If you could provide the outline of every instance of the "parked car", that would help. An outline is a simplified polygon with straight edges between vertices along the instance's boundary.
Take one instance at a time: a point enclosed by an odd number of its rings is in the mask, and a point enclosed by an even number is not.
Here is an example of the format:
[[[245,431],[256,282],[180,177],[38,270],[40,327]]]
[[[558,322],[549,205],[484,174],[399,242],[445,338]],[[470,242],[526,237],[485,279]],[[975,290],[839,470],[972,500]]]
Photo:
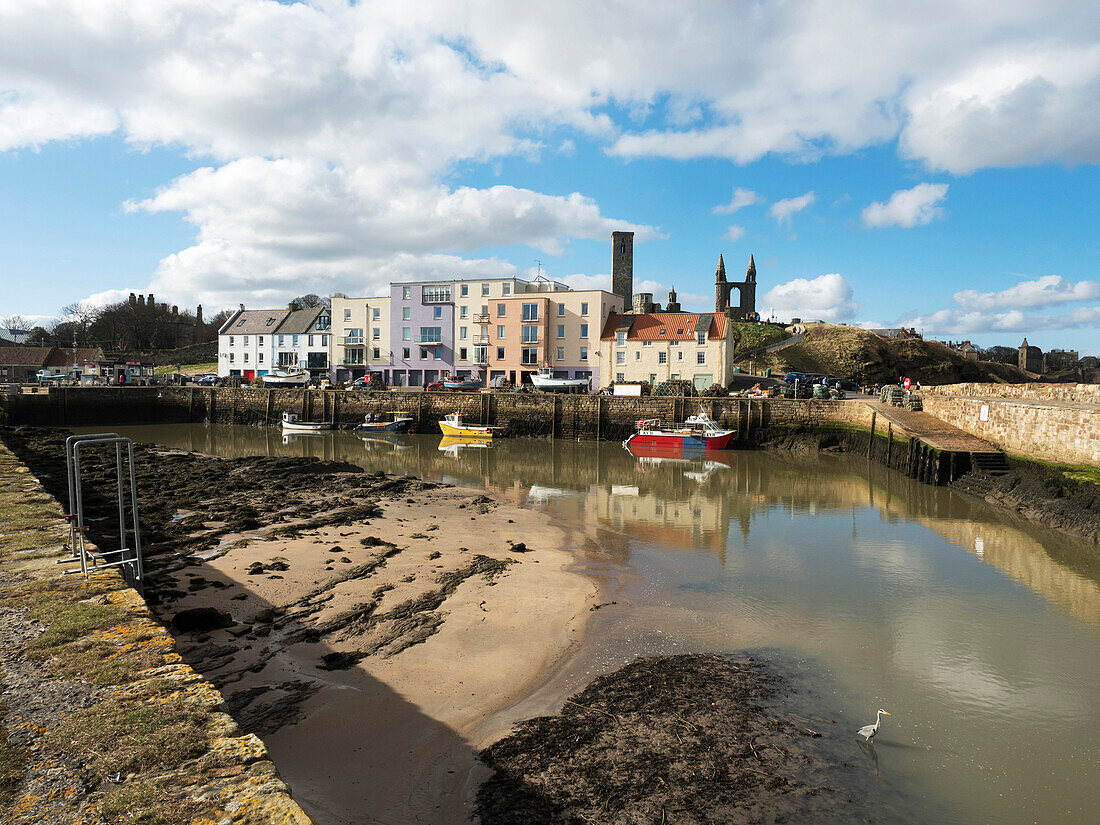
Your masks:
[[[783,380],[787,383],[793,383],[794,381],[805,382],[808,376],[804,373],[795,371],[791,371],[786,374]]]
[[[207,386],[213,386],[217,385],[218,377],[215,373],[202,373],[193,375],[193,380],[196,385]]]
[[[861,388],[858,383],[850,379],[843,379],[830,377],[825,380],[826,386],[833,387],[847,391],[858,392]]]

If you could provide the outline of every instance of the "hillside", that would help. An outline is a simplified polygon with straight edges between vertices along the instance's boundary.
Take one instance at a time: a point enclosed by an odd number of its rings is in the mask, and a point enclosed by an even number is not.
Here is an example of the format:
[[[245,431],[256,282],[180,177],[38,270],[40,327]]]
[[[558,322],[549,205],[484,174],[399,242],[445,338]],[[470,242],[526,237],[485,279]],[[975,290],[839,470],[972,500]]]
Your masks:
[[[734,321],[729,323],[729,333],[735,359],[768,345],[784,340],[790,336],[782,326],[767,324],[738,322]]]
[[[757,360],[756,367],[771,366],[775,372],[793,370],[851,378],[867,384],[895,382],[903,375],[926,384],[940,384],[970,381],[1019,382],[1026,380],[1025,376],[1014,367],[990,362],[968,362],[942,343],[917,339],[887,340],[860,328],[823,324],[806,324],[807,334],[802,341]]]

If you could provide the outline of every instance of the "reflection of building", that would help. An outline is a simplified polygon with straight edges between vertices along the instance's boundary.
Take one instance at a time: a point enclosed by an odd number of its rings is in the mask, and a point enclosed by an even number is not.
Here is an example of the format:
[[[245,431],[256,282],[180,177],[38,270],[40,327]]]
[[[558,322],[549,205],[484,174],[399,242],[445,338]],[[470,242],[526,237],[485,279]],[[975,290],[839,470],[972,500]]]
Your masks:
[[[594,516],[599,521],[643,541],[683,548],[707,549],[724,555],[730,519],[727,496],[709,496],[697,486],[684,497],[671,497],[665,494],[627,486],[600,486],[595,489]]]

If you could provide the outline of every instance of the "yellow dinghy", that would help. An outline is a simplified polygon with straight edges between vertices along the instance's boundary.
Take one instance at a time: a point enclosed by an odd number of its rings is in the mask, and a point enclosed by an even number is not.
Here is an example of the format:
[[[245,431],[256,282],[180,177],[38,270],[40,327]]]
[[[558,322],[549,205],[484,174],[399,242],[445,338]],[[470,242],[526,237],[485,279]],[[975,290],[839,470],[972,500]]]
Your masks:
[[[451,413],[438,422],[444,437],[453,438],[484,440],[492,439],[495,431],[500,429],[496,427],[462,423],[460,413]]]

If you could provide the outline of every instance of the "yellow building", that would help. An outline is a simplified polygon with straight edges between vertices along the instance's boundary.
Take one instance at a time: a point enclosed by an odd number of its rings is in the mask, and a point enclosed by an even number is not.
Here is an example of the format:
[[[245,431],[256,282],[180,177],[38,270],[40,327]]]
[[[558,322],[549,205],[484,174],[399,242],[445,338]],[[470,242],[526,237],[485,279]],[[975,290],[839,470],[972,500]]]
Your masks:
[[[374,372],[381,372],[388,369],[391,363],[390,314],[390,296],[357,298],[335,297],[331,298],[331,312],[332,346],[330,356],[330,380],[347,382]]]

